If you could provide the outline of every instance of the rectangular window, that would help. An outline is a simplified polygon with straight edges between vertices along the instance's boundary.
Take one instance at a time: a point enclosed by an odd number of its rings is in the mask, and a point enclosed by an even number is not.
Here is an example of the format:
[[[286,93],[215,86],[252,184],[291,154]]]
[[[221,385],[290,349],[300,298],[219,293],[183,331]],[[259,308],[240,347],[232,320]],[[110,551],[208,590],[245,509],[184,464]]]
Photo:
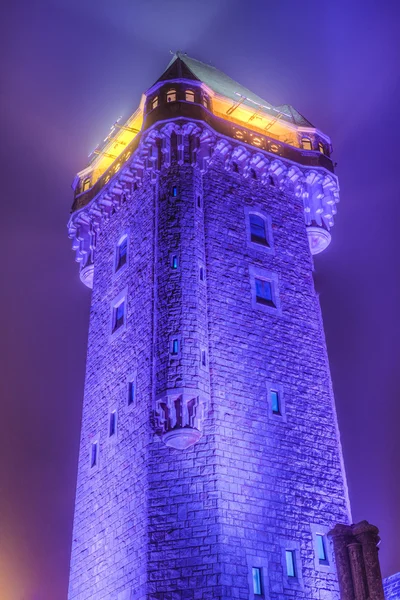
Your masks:
[[[93,468],[97,465],[98,459],[98,442],[96,441],[97,442],[93,442],[91,446],[91,455],[90,464],[91,468]]]
[[[173,186],[172,189],[172,195],[173,197],[177,197],[177,186]]]
[[[278,415],[282,414],[281,413],[280,404],[280,399],[279,392],[276,390],[270,389],[270,394],[272,413]]]
[[[264,219],[260,215],[253,213],[249,214],[250,226],[250,233],[251,241],[260,244],[267,246],[269,245],[267,240],[266,229],[266,223]]]
[[[285,553],[286,564],[286,568],[287,576],[290,577],[296,577],[295,558],[295,551],[293,550],[286,550]]]
[[[256,296],[256,302],[262,304],[270,306],[275,308],[275,302],[274,304],[273,297],[272,282],[266,280],[255,278]]]
[[[328,562],[325,544],[325,536],[322,534],[316,534],[317,548],[317,554],[320,564],[327,564]]]
[[[134,403],[135,397],[135,381],[129,381],[128,386],[128,405],[130,405]]]
[[[262,594],[262,586],[261,569],[257,567],[252,567],[252,571],[253,591],[254,595],[257,595],[261,596]]]
[[[127,263],[128,238],[126,234],[119,242],[117,246],[117,252],[116,271],[117,271],[123,266]]]
[[[177,339],[173,339],[172,344],[172,352],[170,352],[174,355],[177,355],[179,352],[179,340]]]
[[[116,431],[116,411],[112,411],[110,414],[109,429],[109,436],[111,437],[115,435]]]
[[[171,265],[174,270],[178,269],[179,264],[178,262],[178,258],[177,256],[173,256],[172,259],[172,263]]]
[[[114,306],[113,311],[113,323],[112,332],[114,333],[124,325],[125,317],[125,299],[118,304],[118,305]]]

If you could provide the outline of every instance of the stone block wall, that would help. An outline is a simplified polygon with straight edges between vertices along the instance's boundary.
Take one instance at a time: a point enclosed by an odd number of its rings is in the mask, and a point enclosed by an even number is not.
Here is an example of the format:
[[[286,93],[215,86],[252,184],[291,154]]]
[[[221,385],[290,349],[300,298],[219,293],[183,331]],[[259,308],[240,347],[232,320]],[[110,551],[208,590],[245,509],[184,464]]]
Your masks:
[[[252,567],[261,568],[265,599],[334,600],[339,596],[331,545],[327,539],[328,564],[319,564],[315,550],[315,532],[326,533],[338,522],[349,523],[349,509],[319,302],[314,289],[302,200],[287,191],[282,192],[272,179],[267,187],[240,172],[227,171],[216,156],[203,176],[196,167],[175,164],[163,170],[155,185],[147,177],[102,227],[97,240],[72,556],[69,600],[225,600],[253,598],[251,577]],[[201,440],[184,451],[165,446],[159,434],[158,400],[166,391],[185,388],[202,397],[204,410]],[[269,224],[270,248],[250,242],[248,220],[251,209],[265,216]],[[269,278],[274,284],[276,309],[255,304],[254,276]],[[111,336],[112,300],[126,293],[126,327]],[[115,244],[125,232],[129,237],[128,264],[115,274]],[[269,389],[280,389],[283,415],[272,415]],[[295,552],[297,577],[288,579],[285,568],[285,550]],[[89,460],[92,440],[99,440],[99,466],[91,470]],[[179,359],[170,357],[170,340],[178,332],[181,342]],[[117,410],[117,435],[109,438],[109,414]],[[127,405],[128,383],[133,377],[136,383],[135,403]],[[178,273],[171,268],[171,255],[179,255]],[[177,199],[170,198],[172,185],[178,186]],[[207,352],[206,366],[201,364],[201,349]],[[204,265],[204,282],[199,277],[199,267]]]
[[[400,572],[393,575],[384,579],[383,582],[385,597],[388,600],[400,600]]]

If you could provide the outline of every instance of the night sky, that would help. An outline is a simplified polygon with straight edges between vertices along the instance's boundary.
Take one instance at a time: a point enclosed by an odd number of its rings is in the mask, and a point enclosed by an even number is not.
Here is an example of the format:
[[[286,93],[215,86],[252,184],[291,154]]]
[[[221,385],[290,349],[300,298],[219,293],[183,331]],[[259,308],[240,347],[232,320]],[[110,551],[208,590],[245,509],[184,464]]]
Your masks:
[[[315,279],[322,306],[354,520],[367,519],[381,528],[381,561],[384,577],[400,569],[400,355],[400,278],[398,245],[400,221],[400,164],[398,147],[400,99],[397,2],[294,0],[129,0],[20,0],[3,9],[0,36],[2,51],[0,106],[1,118],[1,302],[0,535],[0,600],[66,600],[90,297],[90,291],[81,284],[66,228],[72,197],[70,186],[76,172],[85,166],[88,153],[103,139],[118,116],[127,115],[138,105],[141,94],[161,75],[171,57],[170,50],[181,49],[196,58],[213,64],[273,104],[290,103],[332,138],[342,197],[329,249],[315,259]]]

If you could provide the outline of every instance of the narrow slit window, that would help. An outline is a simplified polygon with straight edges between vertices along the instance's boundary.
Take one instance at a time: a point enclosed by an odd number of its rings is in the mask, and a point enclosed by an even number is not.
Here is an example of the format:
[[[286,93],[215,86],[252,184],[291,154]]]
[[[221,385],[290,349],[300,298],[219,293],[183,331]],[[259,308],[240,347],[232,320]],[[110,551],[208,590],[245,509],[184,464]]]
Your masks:
[[[112,411],[110,414],[109,429],[109,436],[111,437],[115,435],[116,431],[116,411]]]
[[[263,245],[268,246],[268,243],[266,229],[266,225],[265,221],[260,215],[252,213],[249,217],[250,221],[250,233],[251,241]]]
[[[318,145],[319,152],[323,154],[325,153],[325,151],[323,143],[319,142]]]
[[[177,339],[173,339],[172,344],[172,355],[177,355],[179,352],[179,340]]]
[[[134,403],[135,397],[135,381],[129,381],[128,386],[128,405],[132,405]]]
[[[93,468],[97,465],[98,461],[98,443],[97,441],[92,443],[91,448],[90,464],[91,468]]]
[[[199,277],[200,281],[204,281],[204,268],[202,267],[200,267],[199,272]]]
[[[262,596],[262,584],[261,569],[257,567],[253,567],[252,570],[253,591],[254,595]]]
[[[113,333],[115,332],[123,326],[125,321],[125,300],[122,300],[118,305],[114,306],[113,311],[113,330],[112,328]]]
[[[206,351],[204,350],[202,350],[201,355],[201,362],[202,366],[206,367],[207,365],[207,358]]]
[[[272,413],[276,415],[281,415],[280,396],[279,391],[271,389],[270,391],[270,395],[271,403]]]
[[[201,208],[202,204],[201,203],[201,197],[199,196],[197,196],[197,207],[200,208]]]
[[[202,100],[203,106],[206,108],[208,108],[208,97],[207,95],[203,95]]]
[[[256,302],[262,304],[270,306],[275,308],[275,304],[273,298],[272,282],[265,280],[255,278],[256,298]]]
[[[155,109],[158,105],[158,96],[156,96],[152,101],[152,109]]]
[[[178,192],[177,190],[177,186],[173,186],[172,189],[172,197],[177,197]]]
[[[303,149],[308,150],[312,150],[312,143],[310,138],[304,137],[301,140],[301,145]]]
[[[172,260],[171,265],[173,270],[177,270],[179,265],[178,256],[176,256],[176,255],[172,257]]]
[[[176,95],[176,90],[174,89],[169,89],[166,96],[167,102],[167,103],[174,102],[175,102],[177,98]]]
[[[127,263],[128,241],[128,237],[129,236],[125,235],[120,240],[117,245],[117,250],[116,271],[117,271],[123,266]]]
[[[317,554],[320,564],[327,564],[328,562],[325,543],[325,536],[322,534],[316,534],[317,548]]]
[[[185,93],[185,100],[188,102],[194,102],[195,100],[195,95],[193,91],[191,90],[186,90]]]
[[[292,578],[296,577],[295,553],[293,550],[286,550],[285,552],[286,568],[286,572],[288,577],[292,577]]]

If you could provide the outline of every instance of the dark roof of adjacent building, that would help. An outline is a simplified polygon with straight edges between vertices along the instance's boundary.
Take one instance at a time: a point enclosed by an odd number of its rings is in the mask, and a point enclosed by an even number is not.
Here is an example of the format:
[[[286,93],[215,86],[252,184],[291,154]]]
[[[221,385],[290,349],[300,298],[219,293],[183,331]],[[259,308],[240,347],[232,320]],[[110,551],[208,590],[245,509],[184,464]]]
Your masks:
[[[202,82],[218,94],[231,99],[233,102],[237,102],[244,98],[243,104],[256,108],[257,105],[261,105],[266,111],[270,111],[272,116],[276,116],[280,113],[280,118],[299,126],[310,127],[314,126],[295,109],[291,105],[285,104],[279,106],[275,106],[263,99],[232,79],[224,73],[212,66],[192,58],[181,52],[176,52],[163,74],[158,81],[181,78],[188,79],[194,79]]]

